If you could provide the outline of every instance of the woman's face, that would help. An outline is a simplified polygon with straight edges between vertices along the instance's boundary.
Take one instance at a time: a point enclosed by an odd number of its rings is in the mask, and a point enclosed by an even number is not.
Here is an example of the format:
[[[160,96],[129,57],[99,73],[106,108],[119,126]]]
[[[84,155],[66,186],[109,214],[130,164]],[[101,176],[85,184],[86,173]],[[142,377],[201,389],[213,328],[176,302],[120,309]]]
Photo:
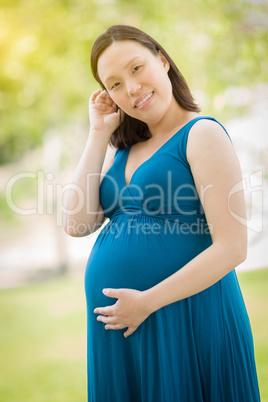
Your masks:
[[[148,124],[156,124],[165,114],[174,98],[172,94],[172,86],[168,76],[169,64],[165,57],[160,53],[155,55],[148,49],[137,42],[132,40],[124,40],[115,42],[104,51],[99,58],[98,63],[98,73],[101,80],[113,101],[127,114]]]

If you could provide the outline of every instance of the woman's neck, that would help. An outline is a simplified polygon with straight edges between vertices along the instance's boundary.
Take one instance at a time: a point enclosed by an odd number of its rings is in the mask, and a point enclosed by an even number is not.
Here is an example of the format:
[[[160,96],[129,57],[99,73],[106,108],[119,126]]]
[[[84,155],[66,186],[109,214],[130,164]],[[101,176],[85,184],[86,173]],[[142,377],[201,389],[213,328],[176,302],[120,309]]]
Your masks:
[[[149,130],[152,136],[150,139],[150,142],[157,142],[165,136],[168,137],[177,131],[189,121],[200,115],[199,113],[187,110],[181,107],[174,98],[173,99],[167,113],[163,117],[163,118],[154,125],[148,125]]]

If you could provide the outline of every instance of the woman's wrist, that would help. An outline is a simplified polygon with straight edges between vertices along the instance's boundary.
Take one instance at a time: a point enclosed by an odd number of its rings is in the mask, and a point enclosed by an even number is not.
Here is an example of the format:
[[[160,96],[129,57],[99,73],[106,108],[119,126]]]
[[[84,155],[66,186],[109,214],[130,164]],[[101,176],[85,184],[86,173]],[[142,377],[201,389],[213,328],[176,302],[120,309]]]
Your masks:
[[[147,311],[148,315],[149,315],[153,313],[162,307],[156,299],[154,291],[154,287],[152,287],[142,292],[142,302],[146,311]]]
[[[94,140],[103,142],[107,144],[108,143],[111,136],[111,134],[106,132],[107,131],[98,130],[94,129],[90,129],[89,132],[89,139],[93,139]]]

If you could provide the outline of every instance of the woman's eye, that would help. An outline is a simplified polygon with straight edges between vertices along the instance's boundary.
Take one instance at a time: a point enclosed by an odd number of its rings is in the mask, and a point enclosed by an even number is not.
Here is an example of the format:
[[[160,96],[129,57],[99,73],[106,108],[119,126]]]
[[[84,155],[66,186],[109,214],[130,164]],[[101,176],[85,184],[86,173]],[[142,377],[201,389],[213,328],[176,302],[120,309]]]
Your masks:
[[[117,85],[118,87],[119,83],[116,83],[112,85],[111,88],[112,89],[114,89]]]
[[[136,72],[141,66],[142,65],[137,65],[139,66],[134,67],[133,72]]]

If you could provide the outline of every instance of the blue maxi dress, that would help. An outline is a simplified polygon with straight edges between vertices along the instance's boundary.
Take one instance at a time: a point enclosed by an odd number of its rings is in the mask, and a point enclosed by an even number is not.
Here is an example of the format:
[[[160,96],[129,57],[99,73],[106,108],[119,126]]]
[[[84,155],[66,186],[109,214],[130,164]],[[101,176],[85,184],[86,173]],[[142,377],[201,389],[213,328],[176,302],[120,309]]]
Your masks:
[[[87,308],[87,357],[88,401],[93,402],[256,402],[260,400],[254,353],[254,347],[250,322],[235,271],[233,270],[212,286],[197,294],[166,306],[151,314],[128,339],[122,335],[127,330],[104,330],[104,323],[97,321],[97,314],[93,313],[94,308],[115,304],[116,300],[103,295],[102,288],[129,288],[143,291],[155,285],[174,273],[212,244],[211,235],[186,156],[186,150],[188,134],[194,123],[203,118],[218,121],[211,117],[199,116],[185,125],[135,171],[128,186],[125,181],[124,170],[130,147],[116,151],[114,162],[102,180],[100,187],[100,202],[109,221],[101,230],[89,255],[85,275],[85,289]]]

